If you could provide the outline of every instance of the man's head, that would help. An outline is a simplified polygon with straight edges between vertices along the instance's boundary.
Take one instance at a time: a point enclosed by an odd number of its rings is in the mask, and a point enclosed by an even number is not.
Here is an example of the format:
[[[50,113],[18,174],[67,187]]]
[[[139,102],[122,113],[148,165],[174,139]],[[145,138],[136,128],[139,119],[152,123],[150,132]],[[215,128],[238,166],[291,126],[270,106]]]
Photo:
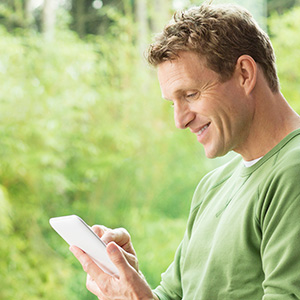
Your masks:
[[[197,53],[200,57],[205,59],[207,67],[219,74],[220,80],[224,82],[230,78],[234,71],[238,58],[243,55],[250,55],[254,60],[262,69],[267,82],[270,88],[274,92],[279,92],[279,82],[276,70],[274,52],[270,40],[266,33],[262,31],[249,13],[241,7],[232,5],[208,5],[204,4],[199,7],[195,7],[183,12],[179,12],[175,14],[172,20],[165,28],[163,32],[157,35],[154,43],[150,45],[147,58],[150,64],[156,66],[165,61],[173,60],[177,58],[179,53],[183,51],[191,51]]]

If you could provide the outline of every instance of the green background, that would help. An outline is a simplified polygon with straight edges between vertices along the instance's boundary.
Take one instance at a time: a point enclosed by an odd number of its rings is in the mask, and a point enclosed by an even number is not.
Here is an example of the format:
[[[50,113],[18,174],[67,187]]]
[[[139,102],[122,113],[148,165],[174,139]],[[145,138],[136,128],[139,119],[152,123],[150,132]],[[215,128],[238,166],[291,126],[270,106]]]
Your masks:
[[[226,161],[231,156],[212,160],[206,159],[201,146],[190,132],[175,129],[171,105],[162,100],[155,72],[147,66],[137,48],[137,23],[134,17],[119,11],[117,6],[111,6],[105,12],[111,22],[104,34],[86,34],[82,38],[70,25],[70,13],[62,9],[57,16],[55,38],[48,40],[38,28],[11,25],[7,18],[15,13],[8,5],[0,4],[0,13],[2,24],[0,28],[0,224],[0,299],[96,299],[85,289],[85,275],[79,264],[69,251],[67,245],[50,227],[48,221],[50,217],[71,214],[78,214],[89,224],[104,224],[109,227],[125,227],[130,233],[139,258],[140,268],[153,288],[159,283],[160,275],[170,263],[183,234],[191,198],[196,185],[204,174]],[[300,40],[298,32],[300,25],[300,8],[294,7],[278,15],[274,10],[267,19],[268,29],[276,52],[279,75],[283,93],[294,109],[300,112],[299,56]]]

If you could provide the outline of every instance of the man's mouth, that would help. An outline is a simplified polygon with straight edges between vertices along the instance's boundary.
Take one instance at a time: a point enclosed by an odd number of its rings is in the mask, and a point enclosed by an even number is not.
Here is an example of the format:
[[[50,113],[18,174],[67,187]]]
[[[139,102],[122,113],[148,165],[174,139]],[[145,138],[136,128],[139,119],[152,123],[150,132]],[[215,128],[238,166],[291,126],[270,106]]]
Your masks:
[[[210,123],[207,124],[200,129],[200,130],[195,134],[200,135],[209,127]]]

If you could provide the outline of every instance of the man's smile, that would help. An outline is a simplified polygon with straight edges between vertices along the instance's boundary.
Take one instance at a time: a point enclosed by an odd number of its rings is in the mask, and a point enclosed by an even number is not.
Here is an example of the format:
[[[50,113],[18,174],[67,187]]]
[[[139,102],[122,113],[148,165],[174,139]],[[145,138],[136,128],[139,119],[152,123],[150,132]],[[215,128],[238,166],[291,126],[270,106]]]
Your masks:
[[[196,134],[199,136],[200,135],[209,127],[210,123],[209,121],[209,123],[203,126]]]

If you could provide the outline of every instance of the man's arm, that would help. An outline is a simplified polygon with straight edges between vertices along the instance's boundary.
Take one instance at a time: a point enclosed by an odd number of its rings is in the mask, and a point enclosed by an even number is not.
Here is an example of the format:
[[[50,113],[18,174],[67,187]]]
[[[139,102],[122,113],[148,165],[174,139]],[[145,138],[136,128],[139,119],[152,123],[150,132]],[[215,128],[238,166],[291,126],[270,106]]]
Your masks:
[[[280,170],[276,170],[276,175],[271,176],[272,179],[261,192],[262,197],[257,206],[258,210],[257,218],[262,232],[261,251],[263,270],[266,278],[262,284],[264,291],[264,295],[263,300],[273,300],[300,299],[300,279],[299,275],[300,265],[299,253],[300,245],[300,228],[299,224],[300,206],[300,199],[299,180],[300,176],[299,159],[299,151],[292,153],[296,156],[292,158],[290,153],[290,162],[285,164]]]

